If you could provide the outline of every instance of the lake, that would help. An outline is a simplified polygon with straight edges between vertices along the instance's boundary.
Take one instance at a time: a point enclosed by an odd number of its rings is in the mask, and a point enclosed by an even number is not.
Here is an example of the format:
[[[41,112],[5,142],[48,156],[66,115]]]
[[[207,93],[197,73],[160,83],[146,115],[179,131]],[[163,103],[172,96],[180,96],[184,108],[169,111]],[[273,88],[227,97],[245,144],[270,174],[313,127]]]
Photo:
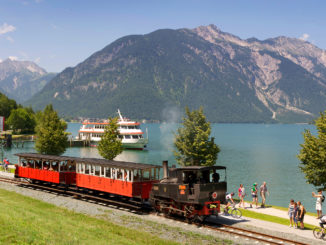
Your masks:
[[[215,141],[220,147],[221,151],[219,154],[217,164],[227,166],[227,171],[228,191],[237,193],[237,190],[240,183],[244,184],[247,195],[246,199],[250,200],[250,189],[253,183],[257,182],[259,186],[265,180],[270,194],[267,198],[267,204],[272,204],[287,207],[291,198],[298,201],[301,200],[308,210],[314,212],[315,200],[311,195],[311,191],[316,191],[313,186],[306,183],[303,175],[298,167],[299,162],[296,156],[299,153],[300,145],[303,141],[302,133],[305,129],[309,129],[315,132],[315,127],[311,125],[251,124],[212,124],[212,136],[215,137]],[[178,124],[143,124],[142,129],[148,128],[149,136],[149,142],[147,150],[141,151],[126,150],[115,159],[117,160],[161,165],[163,160],[168,160],[170,166],[176,163],[173,153],[173,145],[174,133],[179,126]],[[68,148],[64,155],[83,157],[100,157],[96,147],[75,147]],[[5,156],[9,158],[11,162],[16,162],[17,158],[13,154],[19,152],[34,152],[33,143],[24,144],[24,148],[13,148],[5,151]],[[81,124],[75,123],[69,123],[67,131],[72,133],[73,136],[77,135],[78,130]]]

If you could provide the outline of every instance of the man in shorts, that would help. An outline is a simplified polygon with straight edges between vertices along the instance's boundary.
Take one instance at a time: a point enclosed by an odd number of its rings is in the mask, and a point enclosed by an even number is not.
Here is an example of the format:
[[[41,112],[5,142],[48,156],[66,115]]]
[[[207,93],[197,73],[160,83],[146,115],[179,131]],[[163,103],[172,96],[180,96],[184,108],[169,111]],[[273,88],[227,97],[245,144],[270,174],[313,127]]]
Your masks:
[[[228,213],[228,209],[231,204],[234,204],[234,200],[233,199],[234,194],[233,192],[231,193],[226,195],[226,200],[227,204],[224,211],[226,213]]]
[[[269,196],[269,193],[267,189],[266,182],[262,182],[264,183],[260,186],[260,195],[262,199],[261,208],[265,208],[266,196],[266,192]]]
[[[252,208],[254,203],[255,203],[257,209],[258,205],[258,194],[257,196],[258,191],[257,187],[257,183],[254,183],[252,188],[251,191],[252,196],[253,200],[251,205],[250,203],[250,207]]]

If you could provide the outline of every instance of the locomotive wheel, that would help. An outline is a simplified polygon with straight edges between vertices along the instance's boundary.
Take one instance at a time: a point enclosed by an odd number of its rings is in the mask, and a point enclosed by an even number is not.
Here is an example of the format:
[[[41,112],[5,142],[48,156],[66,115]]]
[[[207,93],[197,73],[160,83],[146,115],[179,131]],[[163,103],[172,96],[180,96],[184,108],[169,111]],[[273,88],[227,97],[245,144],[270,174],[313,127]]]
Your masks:
[[[205,221],[206,217],[205,216],[197,215],[197,213],[194,217],[194,222],[201,224]]]

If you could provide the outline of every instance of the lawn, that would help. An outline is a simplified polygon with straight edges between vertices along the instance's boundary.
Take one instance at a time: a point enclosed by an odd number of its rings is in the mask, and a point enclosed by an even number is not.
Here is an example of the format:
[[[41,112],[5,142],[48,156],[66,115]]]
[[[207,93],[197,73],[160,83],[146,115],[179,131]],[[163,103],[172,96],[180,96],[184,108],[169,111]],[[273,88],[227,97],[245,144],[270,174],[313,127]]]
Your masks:
[[[139,230],[135,230],[116,225],[107,221],[94,218],[81,214],[75,213],[66,209],[62,208],[11,192],[0,189],[0,244],[178,244],[174,242],[161,239],[151,234]]]

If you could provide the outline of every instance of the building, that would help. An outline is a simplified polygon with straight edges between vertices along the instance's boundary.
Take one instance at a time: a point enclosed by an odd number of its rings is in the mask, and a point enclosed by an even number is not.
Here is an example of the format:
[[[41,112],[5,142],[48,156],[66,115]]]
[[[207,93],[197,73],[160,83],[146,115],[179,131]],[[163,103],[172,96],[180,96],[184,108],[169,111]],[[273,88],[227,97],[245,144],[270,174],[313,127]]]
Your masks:
[[[0,132],[4,131],[5,122],[5,118],[1,116],[0,117]]]

